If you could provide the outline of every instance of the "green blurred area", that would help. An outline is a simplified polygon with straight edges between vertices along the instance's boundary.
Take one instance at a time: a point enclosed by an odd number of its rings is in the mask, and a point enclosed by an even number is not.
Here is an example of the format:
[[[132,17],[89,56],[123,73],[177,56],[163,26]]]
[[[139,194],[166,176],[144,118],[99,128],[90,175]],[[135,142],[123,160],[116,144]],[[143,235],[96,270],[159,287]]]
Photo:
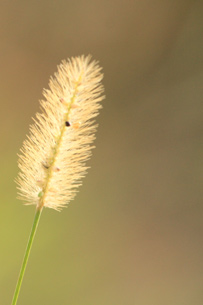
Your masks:
[[[60,1],[1,1],[0,22],[1,51],[0,56],[0,103],[1,157],[0,186],[1,190],[0,223],[0,305],[10,304],[35,211],[34,207],[25,207],[16,198],[16,187],[14,181],[17,174],[17,154],[28,131],[31,119],[39,109],[38,100],[42,98],[42,88],[47,88],[49,77],[56,71],[56,67],[64,58],[90,53],[104,68],[104,81],[106,97],[100,117],[95,150],[89,164],[91,168],[75,200],[60,213],[48,209],[44,209],[28,265],[19,299],[19,305],[135,305],[203,305],[202,283],[203,279],[202,212],[202,167],[203,137],[202,129],[203,99],[203,2],[198,0],[89,1]]]

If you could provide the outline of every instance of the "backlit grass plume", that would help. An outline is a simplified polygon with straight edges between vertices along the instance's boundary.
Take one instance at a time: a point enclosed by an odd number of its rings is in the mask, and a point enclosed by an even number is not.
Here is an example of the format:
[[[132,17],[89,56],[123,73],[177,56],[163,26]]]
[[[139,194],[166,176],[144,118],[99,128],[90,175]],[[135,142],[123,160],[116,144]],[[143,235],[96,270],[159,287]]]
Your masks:
[[[92,146],[91,144],[95,137],[95,130],[96,126],[93,119],[98,113],[100,107],[100,102],[103,98],[101,95],[103,88],[100,82],[102,78],[101,70],[95,61],[90,63],[90,56],[86,57],[82,56],[63,62],[58,68],[55,78],[51,78],[49,85],[50,90],[44,90],[45,101],[41,101],[42,113],[36,115],[35,124],[30,127],[30,135],[23,144],[22,153],[19,160],[20,173],[17,181],[19,186],[20,194],[20,198],[24,200],[26,204],[34,204],[40,207],[47,207],[55,209],[59,209],[68,203],[74,196],[77,188],[80,184],[80,180],[84,175],[87,169],[85,162],[90,156]]]
[[[12,305],[16,304],[33,239],[36,231],[40,216],[43,207],[47,207],[59,210],[66,205],[74,197],[78,187],[81,183],[81,179],[85,174],[87,169],[86,162],[91,155],[92,143],[95,138],[95,133],[96,129],[95,118],[98,114],[98,111],[101,107],[100,103],[104,97],[103,94],[103,87],[101,83],[103,76],[101,69],[96,61],[91,61],[91,56],[80,56],[63,62],[58,66],[58,70],[54,77],[50,79],[49,90],[44,90],[44,94],[45,100],[40,102],[42,113],[37,113],[33,124],[30,128],[30,134],[23,144],[19,158],[19,164],[20,172],[18,176],[17,181],[19,192],[19,197],[27,204],[32,204],[36,205],[36,212],[33,226],[15,292]]]

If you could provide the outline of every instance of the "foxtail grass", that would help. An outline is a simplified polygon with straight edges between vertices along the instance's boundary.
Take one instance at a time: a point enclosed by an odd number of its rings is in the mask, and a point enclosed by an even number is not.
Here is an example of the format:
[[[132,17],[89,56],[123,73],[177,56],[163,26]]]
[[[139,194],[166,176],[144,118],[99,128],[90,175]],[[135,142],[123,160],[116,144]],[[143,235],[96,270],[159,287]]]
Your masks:
[[[86,162],[91,155],[97,127],[95,119],[101,106],[101,102],[104,98],[102,81],[103,75],[97,61],[92,61],[90,56],[81,56],[64,61],[58,66],[58,70],[54,77],[50,79],[49,86],[49,90],[44,90],[43,94],[46,100],[40,101],[41,113],[37,113],[34,119],[34,123],[30,128],[30,132],[23,144],[18,163],[20,171],[16,180],[18,187],[18,198],[23,200],[26,205],[36,205],[36,210],[34,220],[22,265],[13,298],[12,305],[16,305],[33,241],[40,218],[41,213],[44,207],[51,208],[59,211],[64,207],[74,198],[78,188],[81,184],[81,180],[85,175],[87,171],[87,167]]]

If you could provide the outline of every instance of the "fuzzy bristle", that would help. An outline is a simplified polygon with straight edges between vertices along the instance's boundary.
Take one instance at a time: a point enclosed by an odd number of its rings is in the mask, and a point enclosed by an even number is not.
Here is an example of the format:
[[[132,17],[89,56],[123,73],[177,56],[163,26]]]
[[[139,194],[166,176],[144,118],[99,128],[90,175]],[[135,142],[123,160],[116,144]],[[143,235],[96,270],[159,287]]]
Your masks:
[[[98,111],[101,107],[100,102],[104,99],[103,92],[103,87],[101,83],[103,76],[101,69],[96,61],[91,61],[91,56],[80,56],[63,62],[58,66],[58,70],[54,78],[51,78],[49,84],[49,90],[44,90],[44,96],[46,100],[40,102],[43,113],[37,113],[33,124],[30,128],[30,134],[23,144],[19,158],[19,163],[20,172],[18,176],[17,181],[19,192],[19,198],[23,200],[26,204],[33,204],[39,208],[47,207],[59,210],[70,202],[74,197],[78,187],[81,183],[81,179],[86,173],[87,168],[86,163],[91,154],[92,143],[95,138],[96,125],[94,119],[98,115]]]

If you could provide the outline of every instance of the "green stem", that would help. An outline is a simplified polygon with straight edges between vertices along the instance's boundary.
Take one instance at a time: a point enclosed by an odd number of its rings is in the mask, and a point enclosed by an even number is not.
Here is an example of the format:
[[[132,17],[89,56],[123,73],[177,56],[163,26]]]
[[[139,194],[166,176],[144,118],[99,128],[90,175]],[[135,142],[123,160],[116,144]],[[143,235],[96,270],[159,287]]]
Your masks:
[[[29,238],[25,253],[22,265],[17,283],[13,298],[12,303],[11,305],[16,305],[20,290],[22,283],[23,278],[28,260],[30,252],[34,238],[37,228],[42,210],[43,209],[37,209],[35,215],[33,224]]]

